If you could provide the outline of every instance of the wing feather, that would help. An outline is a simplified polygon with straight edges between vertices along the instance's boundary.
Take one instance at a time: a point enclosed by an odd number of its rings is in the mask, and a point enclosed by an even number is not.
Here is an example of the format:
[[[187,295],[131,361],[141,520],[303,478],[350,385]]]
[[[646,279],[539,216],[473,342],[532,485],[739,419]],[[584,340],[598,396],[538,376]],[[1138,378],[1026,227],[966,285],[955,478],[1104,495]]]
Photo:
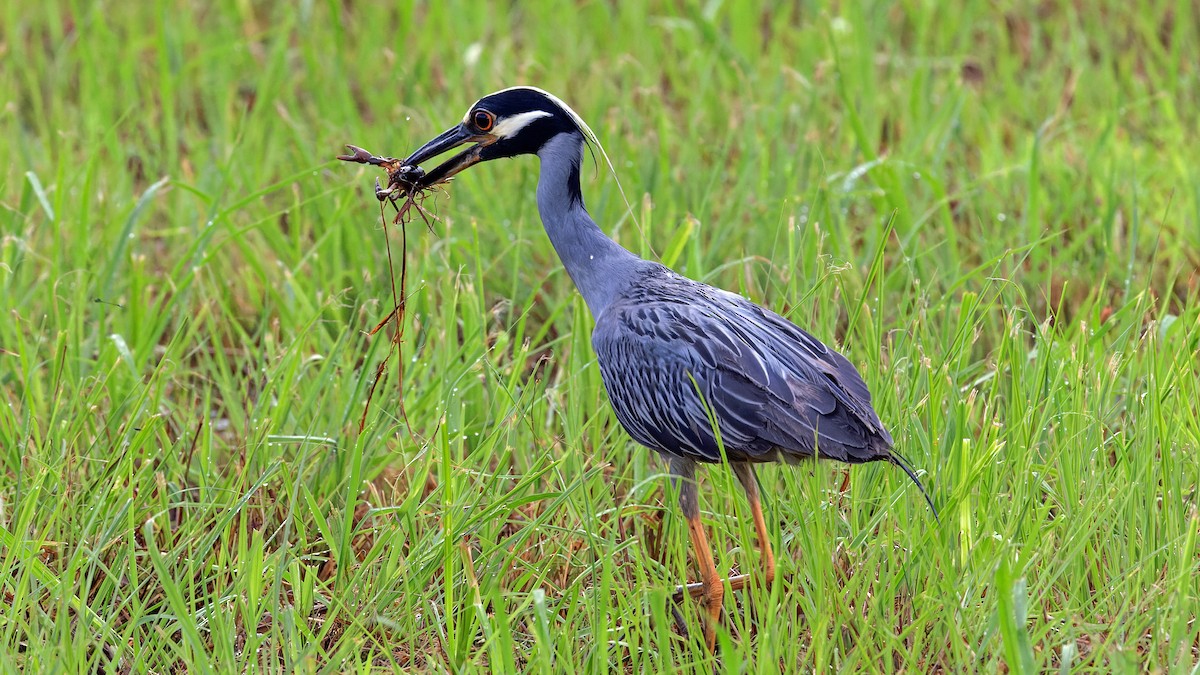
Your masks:
[[[768,461],[782,453],[785,459],[820,455],[852,462],[870,461],[886,456],[892,440],[872,408],[870,394],[860,375],[845,358],[782,317],[737,296],[667,272],[654,283],[635,284],[636,291],[612,304],[599,317],[592,337],[603,378],[618,419],[635,440],[658,451],[708,462],[720,461],[720,451],[712,425],[714,418],[727,456],[733,461]]]

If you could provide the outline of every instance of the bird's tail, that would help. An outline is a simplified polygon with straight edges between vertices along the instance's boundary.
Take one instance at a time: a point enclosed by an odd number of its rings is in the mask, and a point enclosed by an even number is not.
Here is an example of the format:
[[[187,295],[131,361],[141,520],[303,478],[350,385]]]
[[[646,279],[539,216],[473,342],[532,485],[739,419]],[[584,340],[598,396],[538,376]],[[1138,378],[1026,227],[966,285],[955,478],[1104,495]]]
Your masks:
[[[902,469],[915,484],[921,492],[928,504],[936,520],[940,525],[940,520],[938,512],[931,497],[918,477],[916,473],[907,460],[893,450],[888,452],[888,461]]]

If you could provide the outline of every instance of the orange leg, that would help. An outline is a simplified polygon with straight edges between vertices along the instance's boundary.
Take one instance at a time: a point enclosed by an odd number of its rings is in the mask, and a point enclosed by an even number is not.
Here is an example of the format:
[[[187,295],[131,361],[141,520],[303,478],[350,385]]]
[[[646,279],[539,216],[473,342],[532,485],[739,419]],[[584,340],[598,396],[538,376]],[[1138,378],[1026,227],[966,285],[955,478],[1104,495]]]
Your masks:
[[[715,647],[715,628],[721,612],[724,590],[724,586],[717,572],[713,557],[703,525],[698,514],[688,517],[689,534],[698,559],[701,575],[701,590],[708,617],[704,629],[705,642],[710,653]]]
[[[678,587],[674,596],[678,602],[685,595],[702,600],[707,611],[707,619],[705,623],[705,644],[711,652],[715,646],[715,628],[720,616],[726,581],[722,580],[717,571],[709,542],[699,514],[697,491],[694,479],[694,463],[678,460],[671,465],[674,475],[679,478],[680,504],[688,523],[690,538],[700,567],[701,581]],[[775,560],[763,513],[758,485],[752,466],[748,463],[733,463],[731,467],[747,493],[763,560],[765,585],[770,587],[775,577]],[[749,582],[749,575],[743,574],[727,579],[731,591],[741,591]]]
[[[715,648],[715,629],[720,616],[725,588],[716,568],[711,548],[699,513],[697,489],[694,474],[695,464],[689,460],[672,457],[671,470],[679,490],[679,503],[688,524],[690,538],[700,568],[701,582],[678,587],[675,594],[676,601],[681,600],[685,594],[702,600],[706,610],[706,619],[704,629],[705,643],[710,652]],[[744,586],[745,579],[743,575],[730,580],[731,588],[736,591]]]
[[[737,463],[732,465],[732,469],[744,488],[750,505],[763,559],[764,573],[764,585],[770,587],[775,577],[775,560],[763,514],[758,485],[752,466],[748,463]]]

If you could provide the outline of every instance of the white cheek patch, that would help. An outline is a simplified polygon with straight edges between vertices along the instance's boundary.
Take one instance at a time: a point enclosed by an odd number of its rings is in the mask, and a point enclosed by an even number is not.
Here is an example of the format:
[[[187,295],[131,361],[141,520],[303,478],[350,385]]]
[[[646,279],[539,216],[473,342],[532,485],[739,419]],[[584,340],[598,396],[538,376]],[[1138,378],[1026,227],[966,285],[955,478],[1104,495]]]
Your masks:
[[[535,110],[514,115],[497,120],[491,133],[497,137],[502,139],[512,137],[536,120],[545,117],[550,117],[551,113],[539,110]]]

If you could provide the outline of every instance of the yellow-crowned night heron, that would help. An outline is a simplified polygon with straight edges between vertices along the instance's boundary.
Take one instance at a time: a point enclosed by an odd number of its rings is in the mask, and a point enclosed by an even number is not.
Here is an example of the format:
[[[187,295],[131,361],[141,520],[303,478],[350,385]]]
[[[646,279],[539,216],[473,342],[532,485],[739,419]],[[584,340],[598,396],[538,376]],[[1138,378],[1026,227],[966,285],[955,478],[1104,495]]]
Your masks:
[[[737,295],[682,277],[661,264],[639,258],[605,235],[586,211],[579,183],[585,145],[597,139],[580,117],[556,97],[532,87],[517,87],[490,94],[472,105],[461,122],[418,149],[404,163],[414,167],[466,142],[474,145],[419,178],[418,187],[436,184],[479,162],[533,153],[541,159],[541,171],[536,194],[541,218],[551,242],[595,319],[592,341],[608,394],[619,421],[633,439],[662,455],[678,485],[680,503],[701,568],[702,581],[696,589],[707,605],[706,644],[712,650],[724,590],[700,518],[694,474],[696,462],[719,463],[724,455],[746,492],[763,554],[766,584],[773,582],[775,564],[762,512],[753,464],[781,460],[790,463],[817,456],[852,463],[887,461],[899,466],[925,492],[912,468],[892,450],[892,439],[872,407],[870,392],[851,362],[781,316]],[[728,580],[735,591],[746,583],[746,574]]]

